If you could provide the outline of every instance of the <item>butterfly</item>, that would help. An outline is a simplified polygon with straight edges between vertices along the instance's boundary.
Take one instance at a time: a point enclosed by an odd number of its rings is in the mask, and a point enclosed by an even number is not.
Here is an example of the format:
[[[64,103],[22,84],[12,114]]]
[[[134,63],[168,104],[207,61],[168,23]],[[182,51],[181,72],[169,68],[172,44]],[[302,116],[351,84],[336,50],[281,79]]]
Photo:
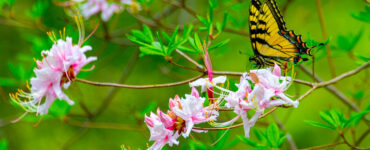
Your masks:
[[[258,68],[268,66],[272,66],[276,63],[281,66],[284,64],[281,61],[297,63],[301,61],[307,61],[307,58],[303,58],[300,56],[306,54],[311,56],[311,49],[315,47],[308,48],[305,42],[302,42],[301,35],[297,35],[291,30],[287,30],[285,23],[276,4],[275,0],[266,0],[262,5],[259,0],[251,0],[251,3],[249,11],[249,23],[250,37],[254,55],[248,59],[256,64]]]

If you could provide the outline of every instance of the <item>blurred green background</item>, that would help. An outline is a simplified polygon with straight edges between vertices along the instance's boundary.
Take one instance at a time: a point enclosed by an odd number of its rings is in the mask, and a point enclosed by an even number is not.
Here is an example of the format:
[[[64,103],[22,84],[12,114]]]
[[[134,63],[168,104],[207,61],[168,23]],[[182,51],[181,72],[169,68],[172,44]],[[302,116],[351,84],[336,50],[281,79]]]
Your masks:
[[[77,31],[73,20],[62,7],[56,6],[54,2],[49,0],[0,0],[1,11],[0,22],[0,48],[1,52],[0,75],[0,142],[7,145],[8,149],[90,149],[119,149],[122,144],[133,149],[146,149],[150,134],[143,121],[144,114],[156,110],[157,106],[164,110],[168,110],[168,100],[177,94],[181,96],[191,91],[188,85],[155,89],[119,89],[113,90],[109,87],[98,87],[76,82],[68,89],[64,90],[76,104],[71,107],[60,101],[53,105],[50,113],[41,119],[30,114],[15,124],[9,123],[25,112],[11,104],[7,93],[15,93],[18,88],[25,89],[26,81],[34,76],[33,71],[35,64],[32,58],[41,59],[40,51],[50,49],[52,43],[45,33],[52,30],[56,31],[66,27],[68,35],[77,39]],[[88,72],[80,72],[78,77],[89,80],[107,82],[116,82],[120,80],[127,84],[137,85],[167,83],[184,80],[195,76],[200,73],[179,68],[169,63],[159,56],[147,56],[138,58],[138,45],[132,43],[124,36],[130,33],[132,29],[141,29],[142,23],[137,20],[138,16],[149,18],[154,15],[174,7],[166,1],[154,0],[152,3],[142,6],[144,10],[134,15],[125,11],[119,14],[115,14],[106,24],[111,34],[111,40],[105,40],[103,25],[99,27],[97,31],[84,45],[92,45],[93,50],[87,53],[88,56],[97,56],[98,60],[94,62],[95,70]],[[366,58],[370,58],[369,43],[370,36],[369,25],[369,4],[362,0],[321,0],[325,27],[330,40],[329,45],[333,54],[335,69],[337,75],[356,68]],[[325,89],[321,88],[313,93],[300,103],[299,108],[278,108],[274,114],[284,123],[285,129],[292,137],[298,148],[302,148],[333,143],[338,139],[338,134],[334,131],[312,126],[304,122],[306,120],[321,121],[318,112],[333,108],[343,111],[345,115],[349,115],[349,108]],[[249,37],[245,35],[223,32],[215,41],[230,39],[229,43],[225,46],[210,52],[214,70],[242,72],[249,70],[252,65],[247,61],[252,52]],[[314,0],[290,0],[283,15],[288,29],[294,30],[298,34],[302,34],[303,40],[311,39],[324,42],[316,6]],[[250,0],[218,0],[219,7],[215,11],[215,20],[222,21],[225,10],[230,14],[226,28],[248,33],[248,26],[247,19]],[[370,88],[369,73],[368,69],[337,83],[336,87],[359,106],[362,110],[369,105]],[[173,12],[161,20],[162,24],[173,27],[190,23],[197,19],[184,10],[175,7]],[[325,80],[330,80],[331,76],[325,49],[314,52],[316,56],[316,74]],[[232,149],[244,149],[250,147],[241,142],[233,144],[239,135],[244,136],[243,127],[228,131],[223,149],[230,145]],[[208,11],[208,0],[186,0],[186,6],[194,10],[199,15],[205,17]],[[192,134],[197,141],[209,146],[216,141],[219,132],[210,131],[206,133],[196,133]],[[362,121],[346,135],[351,138],[351,131],[357,139],[363,133],[368,130],[368,126]],[[307,91],[309,87],[293,84],[290,88],[288,93],[295,98]],[[251,130],[265,130],[267,124],[275,122],[273,114],[260,120],[258,124]],[[189,149],[195,142],[190,138],[185,139],[181,137],[179,146],[165,147],[169,149]],[[100,18],[95,16],[85,22],[86,34],[90,33]],[[93,113],[99,112],[87,129],[83,127],[83,122],[88,122],[84,107]],[[174,53],[173,61],[186,66],[193,66],[183,58]],[[308,81],[313,80],[297,68],[297,78]],[[155,31],[164,31],[171,34],[172,30],[163,28],[158,25],[150,28]],[[223,111],[221,121],[234,116],[233,112],[227,113]],[[363,147],[370,147],[369,136],[358,146]],[[284,7],[288,0],[277,0],[279,7]],[[346,145],[341,145],[332,149],[349,149]],[[282,149],[290,149],[286,140]],[[302,65],[311,68],[311,62],[307,62]],[[190,54],[195,60],[200,56]],[[257,140],[253,133],[252,135],[251,140]],[[195,24],[195,28],[199,27],[199,23]],[[237,77],[230,77],[237,81]],[[205,32],[200,32],[203,37]]]

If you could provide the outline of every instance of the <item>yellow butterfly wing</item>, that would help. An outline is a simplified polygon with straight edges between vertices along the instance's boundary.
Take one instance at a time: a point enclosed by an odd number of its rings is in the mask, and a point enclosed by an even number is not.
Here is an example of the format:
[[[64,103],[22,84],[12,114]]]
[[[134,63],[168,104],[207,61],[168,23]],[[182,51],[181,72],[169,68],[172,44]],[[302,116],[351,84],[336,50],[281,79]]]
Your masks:
[[[249,14],[250,36],[253,50],[255,55],[252,59],[258,59],[256,63],[263,66],[266,65],[272,65],[275,63],[281,64],[280,60],[293,62],[295,63],[301,60],[300,54],[309,54],[308,48],[306,47],[305,43],[301,41],[301,35],[295,35],[293,31],[286,31],[285,23],[278,9],[274,0],[268,0],[262,4],[257,0],[251,0],[250,10]]]

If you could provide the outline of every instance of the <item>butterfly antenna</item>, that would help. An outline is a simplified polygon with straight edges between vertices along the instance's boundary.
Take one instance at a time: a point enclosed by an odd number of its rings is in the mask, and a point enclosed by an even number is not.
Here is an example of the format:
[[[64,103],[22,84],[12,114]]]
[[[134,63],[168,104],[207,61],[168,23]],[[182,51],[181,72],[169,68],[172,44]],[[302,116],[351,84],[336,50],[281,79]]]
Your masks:
[[[321,46],[322,46],[326,45],[323,43],[319,43],[319,44],[311,47],[311,49]]]

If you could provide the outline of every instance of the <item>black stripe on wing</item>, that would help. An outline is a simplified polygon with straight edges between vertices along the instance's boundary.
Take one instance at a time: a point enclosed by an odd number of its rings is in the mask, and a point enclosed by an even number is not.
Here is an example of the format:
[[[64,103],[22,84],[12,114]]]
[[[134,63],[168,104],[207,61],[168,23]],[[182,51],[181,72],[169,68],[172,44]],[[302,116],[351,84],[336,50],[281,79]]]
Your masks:
[[[280,30],[287,30],[286,27],[285,22],[276,4],[275,0],[268,0],[264,3],[266,3],[271,11],[274,18],[277,23]]]

